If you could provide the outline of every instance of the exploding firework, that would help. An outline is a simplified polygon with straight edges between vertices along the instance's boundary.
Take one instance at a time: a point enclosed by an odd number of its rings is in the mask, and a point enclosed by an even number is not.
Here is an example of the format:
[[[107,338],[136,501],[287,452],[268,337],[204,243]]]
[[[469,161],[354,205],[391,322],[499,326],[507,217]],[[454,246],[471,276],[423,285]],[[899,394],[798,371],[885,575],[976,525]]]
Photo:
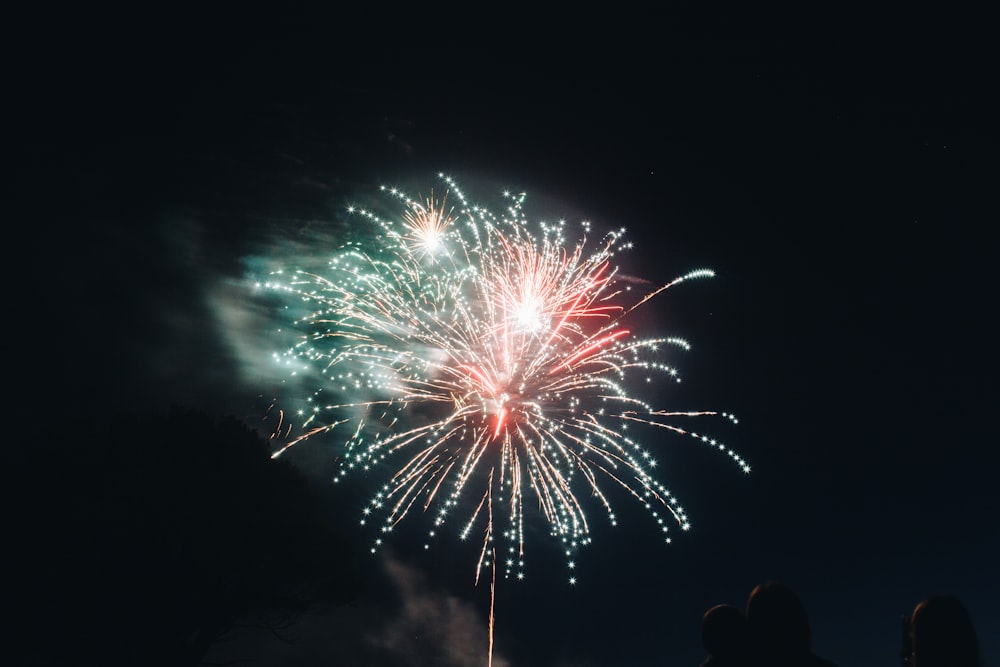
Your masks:
[[[628,247],[622,230],[610,231],[593,242],[587,222],[571,239],[565,223],[530,223],[523,211],[525,196],[505,193],[503,214],[470,204],[454,180],[442,175],[446,193],[417,200],[396,189],[383,189],[402,210],[398,217],[384,218],[367,209],[348,209],[371,224],[375,240],[340,247],[323,271],[274,274],[264,288],[278,290],[307,307],[294,324],[299,336],[277,361],[318,378],[316,389],[294,427],[286,413],[274,434],[280,443],[274,457],[307,439],[323,435],[337,439],[340,480],[352,472],[391,469],[386,482],[365,506],[361,523],[378,522],[374,551],[402,519],[415,510],[432,513],[431,537],[457,515],[462,540],[481,525],[483,539],[475,571],[476,582],[484,570],[516,580],[525,577],[525,520],[542,520],[572,563],[576,550],[591,542],[591,509],[602,510],[612,525],[616,523],[610,488],[619,487],[645,507],[668,543],[671,525],[687,531],[690,520],[676,497],[654,475],[655,457],[628,426],[638,425],[691,438],[726,453],[747,473],[747,462],[726,445],[681,425],[695,417],[717,416],[735,422],[732,415],[710,411],[671,411],[645,401],[632,388],[659,378],[680,382],[676,369],[662,360],[668,350],[690,348],[682,338],[637,336],[628,326],[629,314],[678,283],[714,275],[701,268],[641,294],[618,269],[615,256]]]

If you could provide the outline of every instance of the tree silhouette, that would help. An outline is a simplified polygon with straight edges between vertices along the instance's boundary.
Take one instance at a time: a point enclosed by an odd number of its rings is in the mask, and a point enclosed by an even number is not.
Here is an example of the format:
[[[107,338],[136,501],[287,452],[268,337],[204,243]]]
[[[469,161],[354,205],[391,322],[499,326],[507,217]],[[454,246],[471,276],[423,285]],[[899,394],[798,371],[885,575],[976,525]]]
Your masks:
[[[293,467],[271,459],[266,441],[234,418],[215,419],[197,410],[172,408],[164,415],[65,419],[38,435],[21,436],[5,451],[9,519],[3,527],[10,565],[6,571],[5,599],[7,616],[15,615],[14,632],[2,650],[18,665],[198,665],[210,646],[237,623],[251,619],[277,631],[317,604],[347,604],[361,593],[353,545],[345,541],[325,516],[318,492]]]

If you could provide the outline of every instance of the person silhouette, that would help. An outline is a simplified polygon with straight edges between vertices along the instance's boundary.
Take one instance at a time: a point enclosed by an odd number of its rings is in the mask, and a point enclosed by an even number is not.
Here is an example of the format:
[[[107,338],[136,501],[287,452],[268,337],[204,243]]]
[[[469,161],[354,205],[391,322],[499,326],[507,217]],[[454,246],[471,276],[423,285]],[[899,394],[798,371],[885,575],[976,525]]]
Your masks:
[[[981,667],[982,663],[978,638],[970,613],[958,598],[949,594],[937,594],[928,597],[917,604],[910,618],[911,667]]]
[[[708,655],[701,664],[701,667],[744,667],[749,666],[747,621],[743,611],[736,607],[728,604],[719,604],[712,607],[704,613],[701,623],[701,637],[703,646]]]
[[[763,667],[836,667],[834,663],[818,656],[812,651],[810,626],[805,608],[795,591],[783,583],[772,580],[756,586],[749,596],[746,608],[746,615],[753,655],[753,664]]]

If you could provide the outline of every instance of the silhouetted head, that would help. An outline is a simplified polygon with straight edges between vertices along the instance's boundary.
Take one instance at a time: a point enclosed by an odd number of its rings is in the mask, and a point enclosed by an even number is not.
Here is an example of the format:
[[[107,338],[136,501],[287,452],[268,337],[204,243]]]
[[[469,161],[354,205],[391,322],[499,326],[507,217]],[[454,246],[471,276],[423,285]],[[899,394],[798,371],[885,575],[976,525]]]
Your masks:
[[[702,618],[701,627],[701,635],[703,646],[709,655],[725,657],[742,654],[746,646],[747,636],[746,618],[741,610],[731,605],[725,604],[719,604],[706,611]]]
[[[978,640],[970,614],[959,599],[951,595],[934,595],[920,602],[913,611],[911,622],[913,661],[914,667],[979,667],[981,663]]]
[[[793,590],[780,582],[769,581],[756,587],[751,593],[747,603],[746,613],[749,629],[757,649],[765,654],[775,656],[803,655],[811,651],[811,638],[810,627],[804,605]]]

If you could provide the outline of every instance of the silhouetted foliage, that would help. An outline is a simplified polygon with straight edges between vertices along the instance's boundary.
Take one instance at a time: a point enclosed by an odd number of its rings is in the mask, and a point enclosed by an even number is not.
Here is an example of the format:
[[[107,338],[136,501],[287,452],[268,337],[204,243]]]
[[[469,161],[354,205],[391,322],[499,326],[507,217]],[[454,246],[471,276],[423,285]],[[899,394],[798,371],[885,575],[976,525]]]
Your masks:
[[[5,611],[16,616],[14,637],[6,648],[16,665],[197,665],[210,645],[238,621],[252,617],[270,628],[283,627],[315,604],[347,604],[361,592],[353,550],[324,515],[318,494],[296,469],[270,458],[267,443],[238,420],[213,418],[199,411],[175,408],[163,415],[74,420],[44,428],[40,433],[19,437],[7,452],[11,519],[3,528],[13,565],[7,572]]]

